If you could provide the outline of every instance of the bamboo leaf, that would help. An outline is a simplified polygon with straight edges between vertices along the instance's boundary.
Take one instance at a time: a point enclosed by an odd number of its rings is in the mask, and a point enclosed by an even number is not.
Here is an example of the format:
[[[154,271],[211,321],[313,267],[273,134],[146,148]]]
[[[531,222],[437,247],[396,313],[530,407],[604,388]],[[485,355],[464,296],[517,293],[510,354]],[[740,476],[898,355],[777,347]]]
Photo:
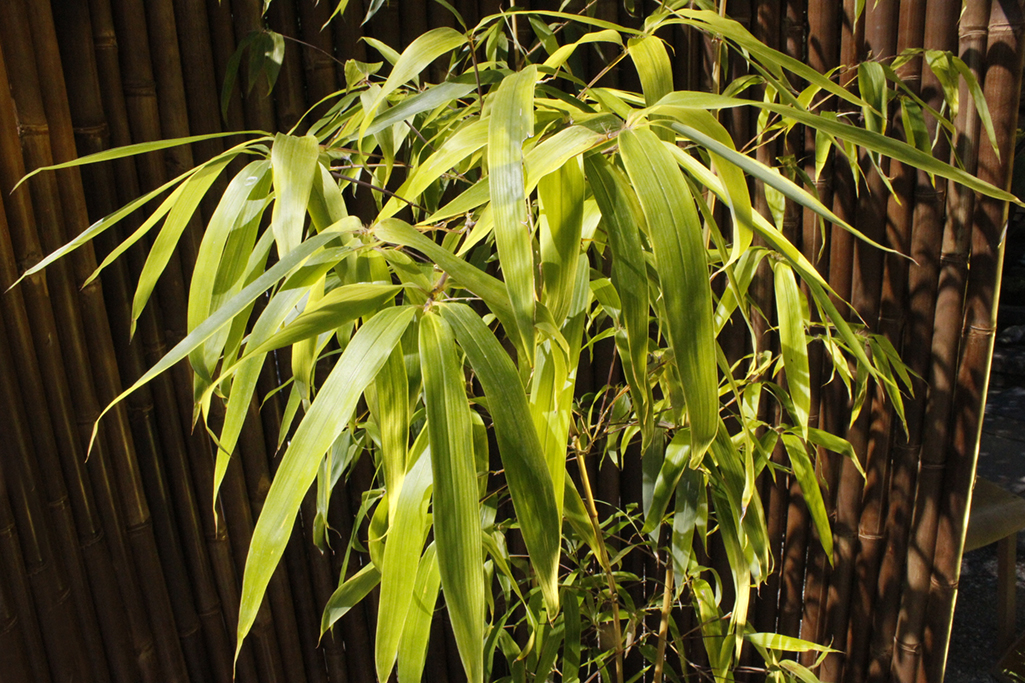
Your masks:
[[[649,340],[648,319],[650,310],[646,266],[639,226],[644,222],[644,213],[625,175],[599,155],[591,155],[584,158],[591,189],[599,207],[613,257],[612,268],[612,283],[621,301],[623,313],[621,317],[626,337],[626,348],[624,369],[642,425],[642,448],[646,448],[653,434],[654,425],[650,384],[647,380],[646,371]]]
[[[397,674],[399,683],[420,683],[425,663],[432,619],[440,585],[440,577],[435,544],[431,543],[420,559],[411,602],[399,644]]]
[[[141,273],[132,306],[132,331],[156,284],[157,280],[169,261],[180,238],[203,197],[231,159],[229,157],[204,166],[181,185],[181,191],[167,215],[164,225],[152,246]]]
[[[440,27],[422,34],[410,43],[395,63],[390,75],[371,103],[361,126],[360,139],[367,135],[367,130],[375,115],[388,96],[417,75],[438,57],[454,50],[466,42],[466,36],[449,27]]]
[[[538,186],[538,191],[544,214],[540,228],[540,249],[545,291],[545,302],[557,326],[561,326],[568,315],[576,283],[584,207],[584,175],[578,159],[572,159],[556,171],[542,178]]]
[[[782,437],[795,476],[800,484],[803,496],[819,535],[820,541],[826,556],[832,558],[832,550],[833,542],[831,529],[820,486],[815,470],[804,444],[797,435],[784,433]]]
[[[557,575],[560,552],[561,524],[552,483],[541,446],[532,425],[530,410],[515,367],[502,346],[476,313],[464,304],[446,304],[441,308],[442,314],[449,322],[486,395],[511,496],[524,540],[550,615],[554,616],[558,610]]]
[[[446,321],[437,315],[429,313],[420,320],[419,344],[434,484],[433,507],[434,533],[442,585],[455,639],[469,683],[483,683],[484,591],[481,527],[472,441],[470,409],[466,396],[462,366],[456,354],[455,339]]]
[[[489,167],[491,207],[494,215],[496,244],[514,319],[515,327],[510,331],[525,362],[532,362],[534,355],[534,281],[532,233],[526,201],[522,146],[524,140],[533,135],[533,96],[537,73],[536,67],[532,66],[503,80],[494,96],[489,127],[488,161]]]
[[[271,160],[276,198],[272,214],[272,230],[276,240],[279,257],[288,253],[302,240],[303,228],[314,180],[318,170],[319,143],[315,137],[309,135],[300,137],[278,133],[271,150]]]
[[[410,468],[399,487],[389,489],[389,500],[397,500],[389,507],[394,510],[385,544],[384,559],[381,569],[381,588],[375,642],[375,660],[379,681],[387,681],[392,671],[415,595],[415,587],[419,577],[409,569],[421,556],[428,516],[427,507],[432,479],[432,459],[430,449],[426,448]]]
[[[379,570],[372,564],[368,564],[347,580],[341,582],[328,601],[323,612],[321,627],[321,635],[327,632],[337,620],[343,617],[349,610],[360,602],[380,582],[381,576]]]
[[[628,51],[638,73],[646,105],[651,106],[673,90],[672,66],[664,44],[661,39],[651,34],[646,34],[639,37],[631,38],[628,42]]]
[[[383,310],[364,324],[348,344],[296,431],[279,465],[254,531],[244,574],[238,629],[236,654],[254,622],[268,583],[283,554],[300,504],[315,477],[323,455],[347,425],[361,395],[390,355],[392,349],[413,317],[416,308],[398,307]]]
[[[778,261],[773,264],[775,293],[780,343],[788,388],[796,413],[794,417],[806,439],[811,408],[811,394],[807,339],[804,327],[804,316],[800,293],[792,269],[784,262]]]
[[[715,437],[718,426],[718,387],[711,291],[700,223],[690,189],[671,155],[651,130],[626,130],[620,136],[623,160],[646,216],[665,303],[666,317],[663,321],[681,380],[690,424],[692,458],[698,459]],[[682,412],[685,406],[675,405],[675,409]]]

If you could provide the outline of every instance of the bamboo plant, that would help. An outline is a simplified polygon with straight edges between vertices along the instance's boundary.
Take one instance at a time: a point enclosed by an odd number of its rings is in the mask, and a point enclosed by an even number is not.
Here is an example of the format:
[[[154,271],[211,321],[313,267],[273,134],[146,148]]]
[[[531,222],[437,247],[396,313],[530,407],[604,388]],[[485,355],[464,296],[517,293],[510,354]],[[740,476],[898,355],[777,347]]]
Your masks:
[[[757,121],[756,148],[802,125],[815,132],[817,175],[831,153],[850,159],[887,157],[1003,201],[1012,196],[932,157],[919,120],[934,113],[878,64],[859,71],[860,88],[846,89],[800,61],[763,45],[735,21],[678,3],[665,3],[636,30],[581,14],[535,11],[488,16],[473,27],[433,29],[400,52],[368,38],[386,62],[345,64],[346,84],[287,134],[258,133],[110,214],[33,268],[34,273],[156,200],[157,208],[96,272],[145,237],[151,246],[133,301],[133,326],[204,197],[234,160],[243,162],[207,218],[188,293],[188,334],[115,403],[187,357],[193,369],[196,418],[206,424],[217,446],[214,492],[225,477],[265,363],[277,357],[285,403],[278,440],[283,455],[252,535],[237,626],[239,646],[250,631],[308,490],[316,488],[315,541],[368,550],[369,562],[344,567],[322,617],[323,632],[374,590],[378,591],[374,659],[379,680],[419,681],[440,593],[467,680],[581,679],[600,671],[604,680],[625,681],[624,657],[638,652],[655,681],[684,677],[702,662],[717,679],[731,680],[745,645],[757,651],[775,680],[813,680],[815,674],[787,653],[830,650],[789,636],[756,632],[747,617],[750,594],[773,570],[758,477],[793,475],[828,558],[833,541],[815,462],[819,447],[860,462],[847,441],[812,424],[809,348],[833,362],[831,377],[856,403],[871,378],[898,408],[909,379],[886,338],[871,334],[852,311],[838,309],[827,281],[781,229],[786,202],[864,238],[815,196],[814,177],[794,178],[796,166],[774,167],[771,156],[738,149],[718,117],[723,110],[748,109]],[[745,59],[749,73],[716,93],[673,91],[673,62],[659,32],[674,25],[702,32]],[[362,458],[376,471],[347,539],[328,525],[331,495]],[[642,498],[604,514],[592,465],[600,459],[645,472]],[[607,339],[616,353],[608,380],[578,391],[578,370]],[[208,135],[102,151],[73,164],[114,159],[219,137]],[[748,291],[761,265],[771,278],[775,311],[759,311]],[[749,330],[746,356],[727,358],[718,341],[725,328]],[[598,45],[609,60],[597,77],[585,81],[576,56]],[[886,137],[884,111],[903,101],[908,142]],[[612,68],[636,70],[641,92],[605,87],[602,79]],[[715,536],[728,558],[729,575],[705,567]],[[692,610],[700,640],[688,640],[677,621],[677,606]],[[764,347],[757,316],[775,322],[780,352]],[[753,210],[751,178],[765,186],[768,215]],[[658,571],[642,578],[624,568],[639,553]],[[863,112],[866,128],[826,107]],[[764,422],[766,400],[779,406],[779,422]],[[780,443],[788,459],[771,457]]]

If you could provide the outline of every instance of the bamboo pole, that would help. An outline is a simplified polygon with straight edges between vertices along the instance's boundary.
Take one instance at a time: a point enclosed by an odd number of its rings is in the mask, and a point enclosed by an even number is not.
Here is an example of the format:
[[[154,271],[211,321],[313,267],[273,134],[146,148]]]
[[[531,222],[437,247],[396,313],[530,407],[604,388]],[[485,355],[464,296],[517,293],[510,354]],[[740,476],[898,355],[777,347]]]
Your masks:
[[[848,636],[849,647],[845,677],[849,681],[864,681],[868,672],[872,629],[865,627],[877,612],[895,613],[895,604],[875,603],[879,591],[880,567],[884,552],[891,552],[886,534],[887,506],[893,502],[889,498],[893,453],[891,447],[892,431],[903,427],[894,424],[894,409],[885,390],[877,384],[871,398],[867,456],[870,467],[862,496],[862,508],[858,531],[861,547],[855,563],[856,584],[851,599],[851,623]],[[882,193],[882,201],[886,204],[883,243],[895,252],[883,256],[876,329],[899,351],[903,335],[907,295],[907,261],[904,255],[909,253],[914,194],[915,169],[895,161],[889,161],[889,172],[892,194]],[[889,22],[894,28],[894,55],[907,49],[922,46],[925,26],[925,0],[904,0],[899,9],[899,16],[890,15]],[[921,61],[915,60],[901,68],[901,77],[912,92],[918,92],[921,78]],[[900,111],[892,112],[891,137],[905,137]]]
[[[796,479],[792,484],[784,558],[780,616],[780,633],[796,636],[800,634],[805,604],[805,593],[814,594],[816,558],[822,563],[825,559],[816,534],[809,527],[809,514]],[[807,62],[818,72],[824,73],[835,67],[839,25],[837,3],[809,2],[807,8],[808,32],[805,44]],[[820,229],[820,220],[812,211],[804,210],[802,217],[801,249],[805,255],[824,277],[829,277],[829,232]],[[820,200],[829,207],[833,202],[833,160],[830,154],[820,174],[815,176],[816,133],[809,128],[805,130],[805,172],[815,179],[815,190]],[[831,390],[822,386],[825,371],[822,348],[816,345],[809,348],[809,363],[812,411],[808,422],[818,428],[822,420],[820,413],[822,396]],[[817,449],[816,467],[821,476],[828,456],[823,449]],[[826,499],[830,499],[830,491],[825,491]]]
[[[893,678],[900,683],[916,680],[923,652],[922,636],[932,571],[938,515],[938,502],[942,492],[948,430],[958,345],[958,321],[962,319],[970,222],[974,205],[974,194],[952,185],[947,202],[947,218],[944,230],[933,325],[932,350],[929,375],[929,391],[922,428],[923,437],[913,520],[894,649]],[[960,22],[960,56],[979,77],[987,39],[989,2],[968,3]],[[980,123],[973,107],[966,106],[959,109],[956,125],[959,134],[955,142],[957,154],[969,172],[974,172],[977,166],[977,144]],[[964,102],[970,101],[967,89],[962,87],[960,96]]]
[[[914,396],[905,402],[907,431],[893,428],[893,470],[885,532],[887,547],[879,569],[877,605],[875,614],[868,680],[882,682],[889,678],[899,611],[903,571],[907,554],[922,436],[922,422],[928,390],[926,379],[929,366],[941,242],[944,219],[943,198],[947,185],[938,179],[934,182],[925,172],[918,172],[915,181],[910,250],[912,261],[908,266],[905,310],[908,317],[904,330],[902,356],[912,371]],[[931,0],[926,3],[922,46],[926,49],[956,49],[957,23],[961,7],[960,0]],[[939,109],[943,101],[943,91],[933,71],[919,67],[921,74],[921,96],[930,106]],[[949,148],[943,135],[933,152],[941,159],[949,157]],[[929,136],[933,139],[938,124],[930,117],[925,120]]]
[[[279,2],[271,4],[268,11],[269,24],[271,29],[285,36],[285,54],[273,92],[277,115],[277,130],[292,131],[296,126],[308,107],[306,101],[304,75],[302,67],[299,46],[295,41],[299,35],[299,30],[294,2]]]
[[[261,130],[271,132],[275,131],[275,117],[273,101],[267,94],[265,81],[259,81],[250,92],[242,97],[245,116],[246,127],[252,130]],[[263,22],[261,16],[261,3],[257,0],[231,0],[232,16],[232,26],[234,30],[236,44],[241,44],[250,33],[263,30]],[[239,78],[240,88],[243,79]]]
[[[982,197],[975,205],[965,311],[955,389],[952,438],[949,442],[943,492],[941,496],[925,634],[926,649],[918,680],[942,681],[944,674],[975,470],[984,413],[997,319],[1008,203]],[[980,143],[978,158],[978,176],[999,187],[1009,190],[1013,165],[1025,46],[1022,36],[1025,27],[1025,13],[1020,1],[992,3],[983,93],[992,111],[998,154],[990,144]]]
[[[835,7],[823,7],[812,26],[813,39],[809,47],[810,61],[819,62],[831,68],[836,65],[853,63],[857,55],[856,27],[852,22],[854,15],[852,2],[845,2],[842,11]],[[801,631],[801,638],[823,643],[826,623],[826,610],[831,568],[830,561],[818,543],[812,543],[809,550]],[[848,301],[851,294],[851,265],[852,237],[846,231],[832,227],[829,234],[828,282],[839,300]],[[839,217],[849,222],[853,218],[855,193],[850,169],[845,159],[833,154],[831,165],[832,209]],[[845,432],[847,399],[843,385],[834,381],[824,386],[819,413],[823,429],[840,435]],[[826,508],[834,525],[836,521],[836,499],[841,460],[839,456],[820,450],[818,460]],[[805,666],[813,663],[815,658],[805,653],[801,658]],[[815,218],[806,218],[805,235],[809,232],[808,221]],[[838,301],[841,311],[846,313],[846,307]],[[847,84],[847,76],[841,76],[842,83]],[[818,536],[813,528],[813,539]]]
[[[17,681],[39,680],[34,675],[34,662],[30,663],[30,657],[23,626],[19,613],[19,600],[12,595],[10,584],[16,581],[19,585],[23,580],[23,575],[11,578],[15,581],[8,581],[9,566],[4,566],[5,571],[0,574],[0,669]],[[7,539],[14,540],[15,530],[15,521],[7,498],[5,481],[0,467],[0,552],[12,552],[11,560],[20,560],[20,552],[8,546]]]
[[[303,63],[309,103],[313,104],[333,93],[338,89],[335,73],[336,63],[330,29],[327,25],[332,9],[327,3],[310,0],[297,0],[301,37],[306,45],[302,46]],[[420,2],[413,5],[420,6]]]
[[[33,680],[43,682],[50,680],[50,674],[38,621],[32,599],[14,519],[5,483],[0,482],[0,557],[3,561],[3,572],[10,582],[16,610],[25,628],[24,635],[32,672]],[[5,291],[5,295],[0,297],[0,321],[17,329],[24,329],[28,326],[22,322],[26,317],[20,289],[6,291],[16,270],[14,253],[10,241],[7,219],[0,199],[0,275],[0,285]],[[19,336],[14,343],[23,345]],[[46,415],[43,410],[36,414]],[[22,357],[31,358],[31,354]]]
[[[42,629],[47,659],[53,673],[53,681],[97,681],[82,636],[82,629],[92,625],[81,622],[62,561],[67,558],[54,554],[50,529],[37,483],[40,476],[33,459],[32,439],[26,428],[27,422],[20,399],[21,391],[5,332],[0,328],[0,377],[4,377],[4,385],[0,391],[0,423],[4,436],[0,452],[0,488],[4,480],[10,482],[10,500],[22,544],[21,552],[24,558],[36,609]]]

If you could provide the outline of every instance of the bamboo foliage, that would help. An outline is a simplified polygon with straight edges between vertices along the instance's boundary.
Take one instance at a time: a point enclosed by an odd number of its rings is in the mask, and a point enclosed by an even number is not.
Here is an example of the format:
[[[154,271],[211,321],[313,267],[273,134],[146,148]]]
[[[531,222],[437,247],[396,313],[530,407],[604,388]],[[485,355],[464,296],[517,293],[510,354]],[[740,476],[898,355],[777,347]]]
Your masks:
[[[999,274],[999,245],[1021,66],[1019,16],[1000,3],[967,3],[958,62],[928,51],[955,47],[958,2],[914,0],[871,3],[734,2],[710,12],[700,3],[530,3],[526,13],[493,1],[419,4],[232,0],[18,1],[0,5],[1,141],[0,281],[1,341],[5,442],[0,453],[0,662],[24,680],[320,681],[449,679],[492,680],[718,676],[753,667],[781,680],[941,680],[974,463]],[[25,171],[66,163],[13,189]],[[135,214],[111,213],[148,191]],[[847,123],[860,110],[868,131]],[[191,144],[155,142],[192,134]],[[137,142],[132,154],[104,150]]]

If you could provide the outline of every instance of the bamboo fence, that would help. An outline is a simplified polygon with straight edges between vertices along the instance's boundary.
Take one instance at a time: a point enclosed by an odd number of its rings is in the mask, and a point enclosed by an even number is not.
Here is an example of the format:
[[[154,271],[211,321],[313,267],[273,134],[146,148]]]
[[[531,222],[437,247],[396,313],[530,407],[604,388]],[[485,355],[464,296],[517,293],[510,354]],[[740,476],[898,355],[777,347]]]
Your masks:
[[[134,395],[102,421],[96,446],[86,460],[88,439],[98,412],[185,334],[186,289],[203,226],[214,206],[204,202],[130,340],[132,289],[144,255],[136,248],[83,288],[96,263],[137,225],[127,224],[0,296],[0,642],[0,678],[5,681],[125,683],[156,682],[339,683],[370,681],[375,598],[351,611],[322,639],[318,616],[339,578],[341,555],[312,546],[315,500],[309,496],[250,636],[233,666],[241,576],[252,530],[275,470],[282,410],[276,367],[290,364],[285,354],[268,361],[217,502],[212,499],[213,453],[209,439],[192,425],[192,379],[184,362]],[[813,424],[847,436],[868,473],[864,480],[850,462],[820,450],[817,465],[834,531],[834,557],[824,556],[797,482],[782,476],[761,482],[776,572],[754,598],[754,625],[835,646],[818,673],[825,682],[940,682],[943,677],[994,337],[1007,208],[894,162],[883,166],[896,195],[866,157],[858,160],[862,186],[856,186],[846,158],[830,158],[811,189],[845,221],[910,259],[874,250],[788,205],[783,229],[852,307],[845,311],[896,346],[915,375],[914,396],[906,401],[907,428],[900,426],[881,387],[870,387],[864,408],[852,425],[844,388],[828,377],[820,349],[812,354]],[[225,138],[36,178],[12,192],[26,171],[114,146],[226,130],[290,130],[310,107],[345,83],[343,62],[368,57],[362,34],[404,46],[429,27],[456,24],[441,4],[393,1],[361,27],[365,3],[353,2],[345,15],[324,27],[333,7],[325,0],[274,0],[265,18],[261,0],[3,0],[0,8],[0,132],[0,289],[6,290],[26,269],[96,219],[230,145]],[[997,156],[963,87],[952,148],[942,134],[934,151],[1001,187],[1009,187],[1025,50],[1022,0],[970,0],[912,0],[870,1],[855,22],[855,0],[730,0],[725,10],[765,42],[848,84],[857,75],[843,66],[923,47],[956,51],[984,87],[997,135]],[[264,86],[230,92],[222,117],[221,87],[238,44],[265,26],[286,37],[285,63],[271,95]],[[714,43],[688,30],[669,33],[678,88],[715,89]],[[641,500],[640,470],[591,461],[588,473],[606,510]],[[331,525],[347,536],[372,473],[365,459],[331,501]],[[439,615],[433,624],[426,678],[447,683],[461,669],[450,628]],[[785,155],[813,175],[815,132],[799,129],[756,152],[764,162]],[[578,392],[591,392],[619,374],[611,339],[596,344],[593,364],[579,369]],[[935,109],[944,101],[940,81],[916,58],[899,72],[909,88]],[[754,287],[759,348],[773,348],[771,279],[763,272]],[[655,565],[635,555],[625,570],[646,578],[631,589],[642,603],[662,590]],[[640,19],[615,0],[596,0],[590,9],[601,18],[637,26]],[[453,0],[469,23],[508,5],[498,0]],[[752,139],[756,121],[736,109],[722,119],[741,145]],[[730,358],[752,351],[741,326],[727,326],[721,341]],[[637,76],[622,67],[606,75],[608,85],[635,88]],[[729,573],[722,545],[711,544],[703,564]],[[680,605],[672,612],[681,633],[691,633],[696,616]],[[591,50],[576,56],[584,73],[600,70],[602,55]],[[743,62],[733,57],[719,81],[742,76]],[[705,665],[693,634],[687,648],[695,669]],[[770,422],[780,408],[767,400],[761,415]],[[629,671],[644,666],[637,651],[625,659]],[[553,9],[560,3],[532,0],[517,5]],[[765,194],[755,186],[757,209],[768,212]],[[899,133],[903,122],[893,111],[889,125]]]

